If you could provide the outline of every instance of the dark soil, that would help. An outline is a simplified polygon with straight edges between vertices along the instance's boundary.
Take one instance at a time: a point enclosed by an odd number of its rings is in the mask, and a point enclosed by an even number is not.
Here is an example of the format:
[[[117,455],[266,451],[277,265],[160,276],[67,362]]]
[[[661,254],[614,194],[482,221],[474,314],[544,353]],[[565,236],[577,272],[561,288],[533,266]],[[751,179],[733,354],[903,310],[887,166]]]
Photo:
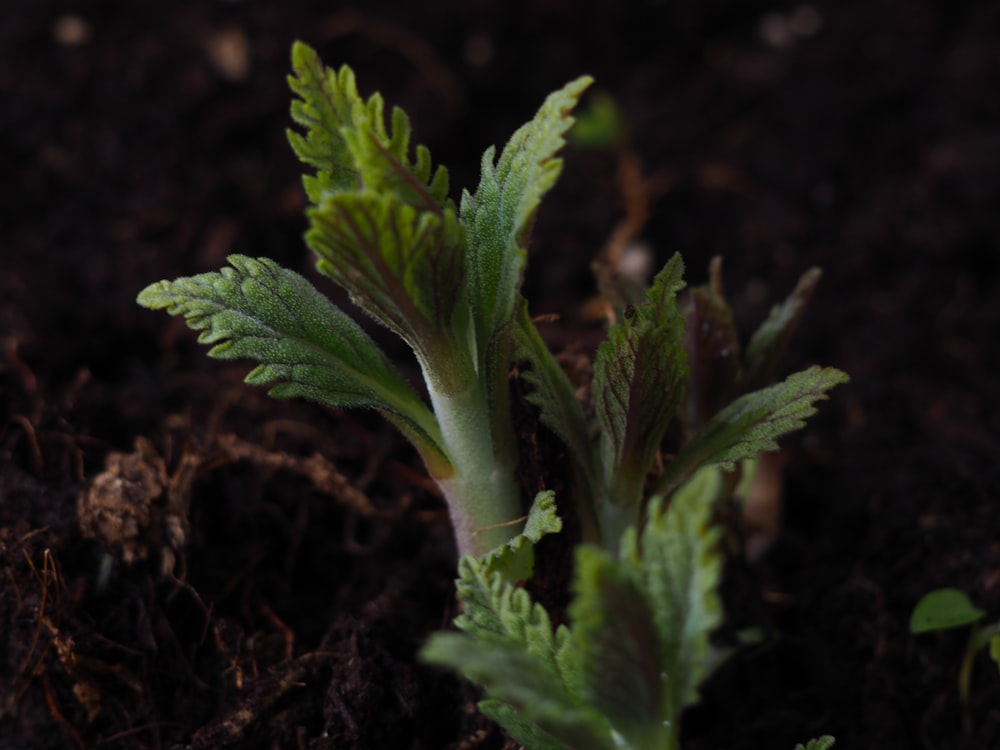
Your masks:
[[[825,276],[786,362],[788,371],[818,361],[852,374],[804,433],[786,441],[784,531],[758,565],[733,560],[725,587],[731,626],[759,628],[765,637],[719,670],[685,724],[687,748],[784,748],[828,732],[845,748],[1000,748],[1000,679],[985,655],[976,664],[968,735],[954,685],[965,634],[909,636],[909,610],[925,590],[945,584],[962,588],[993,618],[1000,617],[1000,220],[1000,3],[822,0],[812,5],[704,2],[371,2],[338,8],[329,2],[33,2],[4,2],[0,15],[0,555],[0,748],[502,748],[505,737],[474,714],[475,692],[414,658],[427,634],[451,622],[454,554],[446,515],[409,447],[371,414],[334,413],[303,403],[276,403],[241,382],[247,367],[210,361],[181,323],[136,307],[135,294],[150,281],[219,268],[228,252],[264,255],[309,274],[298,166],[285,142],[288,54],[293,38],[313,43],[329,63],[350,62],[366,92],[377,89],[410,112],[418,138],[451,170],[452,186],[475,185],[480,153],[529,118],[546,93],[585,71],[620,102],[651,189],[651,213],[640,233],[662,263],[674,250],[684,253],[692,282],[701,282],[711,256],[721,254],[741,327],[748,331],[811,265],[823,266]],[[587,266],[625,215],[615,153],[569,150],[563,179],[540,215],[526,289],[535,312],[564,315],[546,330],[555,345],[592,346],[601,329],[581,313],[594,288]]]

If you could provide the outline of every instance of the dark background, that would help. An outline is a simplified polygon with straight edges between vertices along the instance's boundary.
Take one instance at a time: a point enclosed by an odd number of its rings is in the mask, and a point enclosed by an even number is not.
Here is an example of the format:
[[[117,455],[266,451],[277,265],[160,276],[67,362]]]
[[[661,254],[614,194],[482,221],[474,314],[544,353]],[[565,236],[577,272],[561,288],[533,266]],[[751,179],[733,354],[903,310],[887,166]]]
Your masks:
[[[651,190],[651,213],[640,234],[660,263],[679,250],[692,283],[703,282],[710,257],[720,254],[741,329],[748,332],[813,264],[826,273],[786,360],[788,371],[818,361],[851,374],[805,432],[787,441],[784,532],[760,565],[733,564],[725,592],[733,624],[761,628],[763,644],[743,651],[710,682],[685,728],[688,748],[784,748],[828,732],[845,748],[992,748],[1000,745],[1000,693],[995,665],[980,657],[972,688],[973,733],[963,734],[955,681],[965,633],[911,637],[908,614],[922,592],[942,584],[961,587],[994,618],[1000,616],[1000,411],[997,338],[1000,321],[1000,4],[993,2],[568,2],[63,2],[4,2],[0,11],[0,559],[0,748],[321,747],[498,748],[505,739],[472,713],[473,691],[414,661],[420,642],[453,615],[452,550],[446,518],[408,447],[375,418],[271,401],[240,383],[247,367],[210,361],[181,324],[135,306],[135,294],[150,281],[219,268],[229,252],[266,256],[309,274],[298,166],[287,145],[289,48],[295,38],[313,44],[330,65],[352,64],[364,93],[377,90],[411,114],[415,135],[451,173],[452,193],[477,182],[480,153],[529,118],[547,93],[585,71],[619,103]],[[581,312],[595,290],[588,267],[624,214],[615,152],[570,148],[563,177],[539,215],[525,287],[534,311],[562,313],[552,339],[589,346],[600,329]],[[155,503],[144,559],[130,566],[79,532],[77,501],[113,452],[133,452],[136,438],[147,439],[134,460],[190,504],[174,577],[164,575],[164,498]],[[365,493],[373,509],[362,513],[331,497],[300,460],[317,451]]]

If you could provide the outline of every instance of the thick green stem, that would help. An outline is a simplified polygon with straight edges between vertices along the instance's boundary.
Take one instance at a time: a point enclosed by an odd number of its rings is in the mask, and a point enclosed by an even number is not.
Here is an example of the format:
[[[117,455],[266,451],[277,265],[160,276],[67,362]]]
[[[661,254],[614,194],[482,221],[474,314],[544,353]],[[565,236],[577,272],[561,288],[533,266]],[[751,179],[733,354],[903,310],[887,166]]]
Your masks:
[[[477,378],[471,378],[461,390],[448,392],[434,387],[434,383],[428,378],[429,391],[453,473],[434,477],[445,495],[455,534],[459,555],[471,554],[479,556],[510,540],[520,532],[523,525],[520,498],[514,475],[514,446],[494,444],[503,431],[493,429],[486,388]]]

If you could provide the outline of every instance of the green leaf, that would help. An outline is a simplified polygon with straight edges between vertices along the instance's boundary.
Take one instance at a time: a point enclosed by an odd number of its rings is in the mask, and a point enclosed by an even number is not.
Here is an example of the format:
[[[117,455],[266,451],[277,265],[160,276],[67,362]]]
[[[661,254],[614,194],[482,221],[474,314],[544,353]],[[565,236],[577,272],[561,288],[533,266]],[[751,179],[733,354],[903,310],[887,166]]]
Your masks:
[[[555,493],[551,491],[544,491],[537,494],[529,511],[523,531],[511,540],[482,557],[481,562],[485,570],[490,574],[499,573],[510,583],[518,583],[531,577],[534,566],[534,546],[544,536],[561,531],[563,523],[556,513]]]
[[[612,747],[604,722],[569,690],[560,666],[560,656],[571,644],[565,627],[554,632],[546,609],[532,602],[526,591],[515,587],[499,572],[488,573],[484,564],[470,556],[464,556],[459,565],[458,593],[464,612],[456,618],[455,625],[467,634],[439,633],[434,635],[422,651],[422,658],[431,663],[451,667],[484,687],[488,697],[506,704],[520,716],[519,724],[531,724],[569,747]]]
[[[622,114],[614,98],[605,91],[595,91],[588,98],[586,107],[576,115],[576,121],[568,134],[568,140],[575,145],[592,148],[604,148],[612,146],[621,141],[627,134],[627,128]]]
[[[743,391],[760,388],[773,380],[777,365],[797,324],[801,317],[812,294],[822,275],[821,270],[816,267],[805,273],[799,280],[794,290],[782,304],[774,307],[769,316],[753,335],[747,346],[745,358],[745,373]]]
[[[406,384],[374,342],[357,325],[301,276],[267,259],[232,255],[228,260],[232,266],[216,272],[154,283],[138,294],[138,304],[153,309],[166,309],[170,315],[183,315],[189,327],[200,332],[199,343],[214,344],[208,355],[221,359],[252,359],[260,363],[245,378],[252,385],[272,385],[269,394],[280,398],[300,396],[334,407],[367,407],[379,409],[395,422],[429,459],[446,463],[435,418],[414,391]]]
[[[664,678],[662,717],[679,737],[680,712],[698,700],[698,688],[710,672],[711,654],[709,635],[722,621],[722,603],[717,591],[722,572],[723,556],[719,548],[720,530],[712,524],[712,510],[717,478],[715,469],[709,469],[702,472],[675,494],[666,512],[662,512],[662,501],[656,499],[650,504],[646,526],[641,535],[641,557],[634,543],[627,540],[622,547],[622,559],[631,559],[641,570],[643,588],[648,598],[660,639],[661,667]]]
[[[573,123],[570,112],[592,79],[584,76],[549,95],[533,119],[514,133],[495,164],[495,148],[491,147],[483,154],[481,181],[474,195],[464,191],[461,203],[461,218],[468,231],[469,247],[470,290],[481,368],[488,359],[495,335],[509,324],[514,313],[526,258],[526,245],[533,218],[543,196],[551,189],[561,171],[562,161],[555,156],[565,143],[564,136]]]
[[[685,434],[691,436],[737,394],[736,388],[742,374],[739,337],[733,320],[732,311],[724,295],[721,280],[721,259],[717,257],[710,262],[710,283],[692,289],[685,313],[685,347],[688,353],[689,376],[687,383],[687,411],[684,422]]]
[[[391,194],[364,193],[328,195],[318,206],[308,210],[311,226],[306,236],[307,245],[320,257],[317,268],[347,290],[356,304],[402,337],[425,361],[435,362],[465,348],[467,315],[464,293],[464,233],[453,210],[448,208],[439,213],[420,212]]]
[[[601,740],[583,732],[574,732],[569,745],[561,742],[543,730],[534,722],[526,718],[525,714],[513,706],[496,699],[480,701],[477,706],[484,716],[500,725],[515,741],[528,750],[567,750],[567,748],[586,747],[602,748]],[[564,734],[569,733],[572,729],[568,727]],[[577,733],[584,736],[577,737]]]
[[[445,168],[432,169],[429,150],[418,145],[413,161],[409,157],[411,131],[407,115],[397,107],[393,110],[391,131],[385,127],[383,99],[376,92],[365,102],[358,93],[353,72],[345,65],[338,71],[326,69],[313,49],[297,41],[292,50],[293,76],[289,76],[289,85],[300,98],[293,101],[291,111],[293,120],[306,129],[305,135],[290,130],[287,137],[300,160],[317,168],[317,175],[304,177],[304,185],[311,201],[318,205],[328,193],[368,190],[390,194],[422,211],[438,211],[447,204],[448,179]]]
[[[603,714],[633,748],[665,748],[670,733],[661,716],[663,693],[661,641],[645,592],[639,585],[633,567],[622,564],[600,548],[583,544],[577,550],[574,598],[569,610],[572,635],[577,645],[576,656],[584,701]]]
[[[954,588],[942,588],[927,593],[923,596],[914,609],[911,616],[909,626],[911,633],[921,633],[960,627],[973,624],[982,619],[986,613],[973,605],[965,592]]]
[[[805,419],[816,412],[815,402],[827,399],[826,392],[836,385],[850,381],[848,376],[839,370],[814,366],[790,376],[784,382],[742,396],[721,411],[681,449],[657,482],[654,493],[668,495],[694,474],[701,466],[715,464],[731,469],[738,461],[754,458],[758,453],[777,449],[777,438],[803,427]]]
[[[647,290],[647,303],[630,308],[623,321],[610,329],[608,338],[598,349],[594,370],[594,404],[601,431],[601,455],[605,471],[613,486],[608,493],[617,505],[638,509],[644,482],[670,421],[676,414],[682,400],[687,376],[686,353],[683,347],[684,323],[678,309],[676,295],[682,287],[683,264],[679,255],[674,255]]]
[[[834,737],[827,735],[810,740],[805,747],[801,743],[796,745],[796,750],[829,750],[835,743]]]
[[[589,427],[580,402],[571,383],[545,343],[528,315],[527,304],[522,301],[516,321],[515,338],[515,357],[519,360],[527,360],[531,368],[521,372],[521,377],[534,388],[525,399],[539,408],[541,421],[558,436],[569,449],[570,457],[581,470],[590,486],[599,486],[600,469],[597,463]]]

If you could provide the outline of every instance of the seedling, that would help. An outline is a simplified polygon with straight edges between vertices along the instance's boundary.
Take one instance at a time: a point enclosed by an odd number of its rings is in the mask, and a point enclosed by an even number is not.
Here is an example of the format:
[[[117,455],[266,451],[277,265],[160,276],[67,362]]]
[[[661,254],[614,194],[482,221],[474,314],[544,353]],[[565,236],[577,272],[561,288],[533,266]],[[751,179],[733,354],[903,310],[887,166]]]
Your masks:
[[[516,131],[498,157],[492,146],[483,154],[479,187],[451,201],[445,168],[433,166],[426,147],[411,149],[409,118],[396,108],[387,127],[380,95],[360,98],[351,69],[326,70],[313,50],[298,42],[292,52],[293,119],[303,130],[288,133],[295,153],[316,171],[303,179],[309,201],[307,243],[318,257],[317,268],[347,290],[355,304],[410,345],[420,366],[429,403],[406,382],[367,333],[300,276],[266,259],[230,256],[230,269],[152,284],[139,294],[139,304],[183,315],[215,358],[257,360],[246,382],[270,387],[271,396],[302,396],[329,406],[377,408],[414,445],[447,501],[460,556],[458,591],[465,610],[455,623],[465,634],[440,634],[427,646],[426,658],[455,668],[487,687],[483,710],[528,747],[676,748],[681,711],[697,699],[697,687],[716,663],[708,637],[723,615],[716,588],[723,563],[711,506],[731,489],[733,469],[776,447],[778,437],[800,428],[829,389],[848,378],[836,369],[813,367],[772,386],[767,379],[817,275],[812,272],[785,304],[776,309],[741,354],[717,274],[708,288],[693,291],[690,310],[677,301],[684,284],[681,256],[673,255],[646,290],[620,286],[615,319],[595,356],[591,417],[541,336],[520,292],[533,216],[562,169],[558,153],[573,122],[570,112],[591,80],[584,75],[549,96],[531,121]],[[553,628],[548,613],[517,585],[532,575],[532,544],[561,526],[550,491],[538,493],[526,518],[514,473],[518,455],[507,381],[517,361],[543,421],[564,443],[575,474],[571,492],[583,529],[568,625]],[[684,440],[662,470],[662,443],[673,420],[683,421]]]
[[[911,633],[917,634],[966,627],[970,629],[969,637],[963,656],[958,677],[958,690],[963,709],[963,721],[965,730],[971,733],[972,725],[970,703],[972,671],[976,654],[987,646],[992,659],[1000,668],[1000,622],[983,626],[979,625],[986,616],[986,612],[974,606],[965,592],[954,588],[941,588],[929,592],[922,597],[913,610],[909,625]]]

